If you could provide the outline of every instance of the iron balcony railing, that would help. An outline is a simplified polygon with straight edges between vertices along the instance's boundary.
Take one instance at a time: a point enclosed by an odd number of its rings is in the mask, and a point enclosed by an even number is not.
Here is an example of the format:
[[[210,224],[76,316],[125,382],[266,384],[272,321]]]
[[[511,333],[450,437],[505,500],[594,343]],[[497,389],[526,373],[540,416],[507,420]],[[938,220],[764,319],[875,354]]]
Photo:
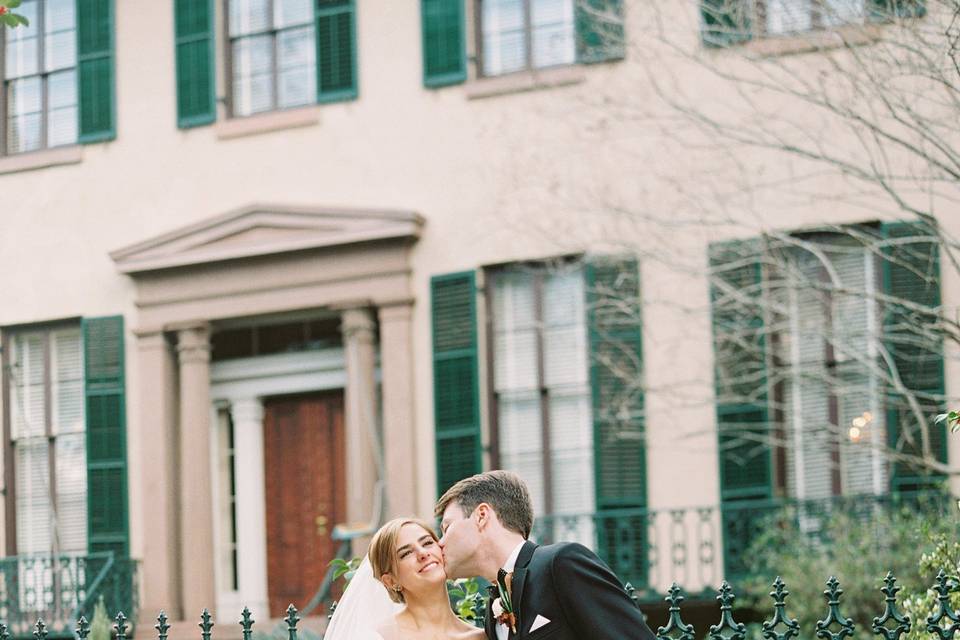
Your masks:
[[[854,517],[864,517],[888,509],[906,507],[930,514],[947,514],[955,501],[943,493],[930,491],[925,493],[845,496],[814,500],[775,499],[726,502],[721,505],[663,509],[637,508],[582,514],[556,514],[537,517],[531,538],[542,544],[564,541],[579,542],[596,551],[613,569],[621,579],[635,587],[640,601],[661,601],[674,583],[687,594],[710,593],[713,599],[717,585],[724,579],[735,582],[746,575],[749,547],[766,526],[793,526],[811,536],[819,536],[826,516],[840,511]]]
[[[0,618],[7,626],[9,635],[14,638],[33,638],[36,620],[43,619],[49,638],[72,638],[77,620],[82,616],[88,620],[92,619],[95,607],[102,596],[108,615],[112,617],[122,611],[135,621],[138,608],[138,562],[130,558],[115,556],[113,551],[87,554],[56,554],[22,555],[0,558]]]

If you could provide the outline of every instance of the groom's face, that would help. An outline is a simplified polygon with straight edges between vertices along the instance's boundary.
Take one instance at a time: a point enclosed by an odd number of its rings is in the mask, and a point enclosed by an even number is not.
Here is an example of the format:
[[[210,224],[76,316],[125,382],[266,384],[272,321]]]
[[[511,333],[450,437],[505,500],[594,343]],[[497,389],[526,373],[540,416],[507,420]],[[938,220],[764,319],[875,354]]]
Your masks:
[[[476,576],[477,568],[473,566],[480,540],[480,534],[479,529],[471,514],[466,514],[457,502],[451,502],[444,511],[441,522],[441,532],[442,536],[440,543],[443,553],[447,577],[453,579]]]

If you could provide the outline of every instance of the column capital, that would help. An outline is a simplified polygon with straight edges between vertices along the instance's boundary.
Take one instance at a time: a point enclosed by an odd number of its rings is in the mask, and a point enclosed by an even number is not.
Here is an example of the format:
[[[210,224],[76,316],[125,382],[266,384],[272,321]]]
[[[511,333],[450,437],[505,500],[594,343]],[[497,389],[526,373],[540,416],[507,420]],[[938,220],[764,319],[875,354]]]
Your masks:
[[[260,424],[263,419],[264,412],[262,400],[257,397],[248,397],[244,398],[234,398],[230,399],[230,410],[235,424],[245,423],[253,423]]]
[[[209,325],[205,323],[198,323],[179,328],[177,332],[177,350],[180,365],[197,362],[209,362],[210,358]]]
[[[413,299],[405,299],[394,301],[378,306],[377,311],[379,319],[381,323],[397,321],[410,321],[413,314]]]
[[[142,352],[156,350],[166,351],[170,349],[170,344],[165,333],[161,330],[153,330],[147,331],[135,330],[137,348]]]
[[[342,310],[341,317],[341,332],[347,342],[353,339],[373,339],[376,326],[372,310],[369,308],[350,308]]]

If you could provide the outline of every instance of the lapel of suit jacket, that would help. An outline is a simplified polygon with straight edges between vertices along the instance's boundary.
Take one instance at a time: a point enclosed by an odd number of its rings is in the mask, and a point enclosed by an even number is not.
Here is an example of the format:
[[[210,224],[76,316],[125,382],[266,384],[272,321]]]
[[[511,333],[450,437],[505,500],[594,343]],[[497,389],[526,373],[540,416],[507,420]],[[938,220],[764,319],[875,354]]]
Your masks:
[[[493,615],[492,606],[494,600],[497,596],[495,593],[495,588],[491,588],[487,602],[487,606],[485,620],[485,629],[486,635],[489,640],[498,640],[496,633],[496,626]]]
[[[521,619],[521,606],[526,580],[527,568],[537,546],[534,542],[527,541],[521,549],[517,559],[513,573],[511,594],[511,598],[514,612],[517,617],[517,635],[520,635],[523,622]]]

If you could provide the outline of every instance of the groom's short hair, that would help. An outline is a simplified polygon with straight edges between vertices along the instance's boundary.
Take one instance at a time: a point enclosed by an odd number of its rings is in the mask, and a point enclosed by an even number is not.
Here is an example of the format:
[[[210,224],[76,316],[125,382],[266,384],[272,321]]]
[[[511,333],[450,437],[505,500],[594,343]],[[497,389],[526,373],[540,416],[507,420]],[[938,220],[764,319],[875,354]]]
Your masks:
[[[529,538],[533,524],[533,508],[528,488],[522,479],[515,473],[503,470],[493,470],[462,479],[445,492],[435,506],[435,516],[441,518],[444,512],[451,503],[456,502],[462,509],[465,516],[469,516],[479,504],[488,503],[496,513],[501,524],[507,529],[520,534],[525,538]]]

